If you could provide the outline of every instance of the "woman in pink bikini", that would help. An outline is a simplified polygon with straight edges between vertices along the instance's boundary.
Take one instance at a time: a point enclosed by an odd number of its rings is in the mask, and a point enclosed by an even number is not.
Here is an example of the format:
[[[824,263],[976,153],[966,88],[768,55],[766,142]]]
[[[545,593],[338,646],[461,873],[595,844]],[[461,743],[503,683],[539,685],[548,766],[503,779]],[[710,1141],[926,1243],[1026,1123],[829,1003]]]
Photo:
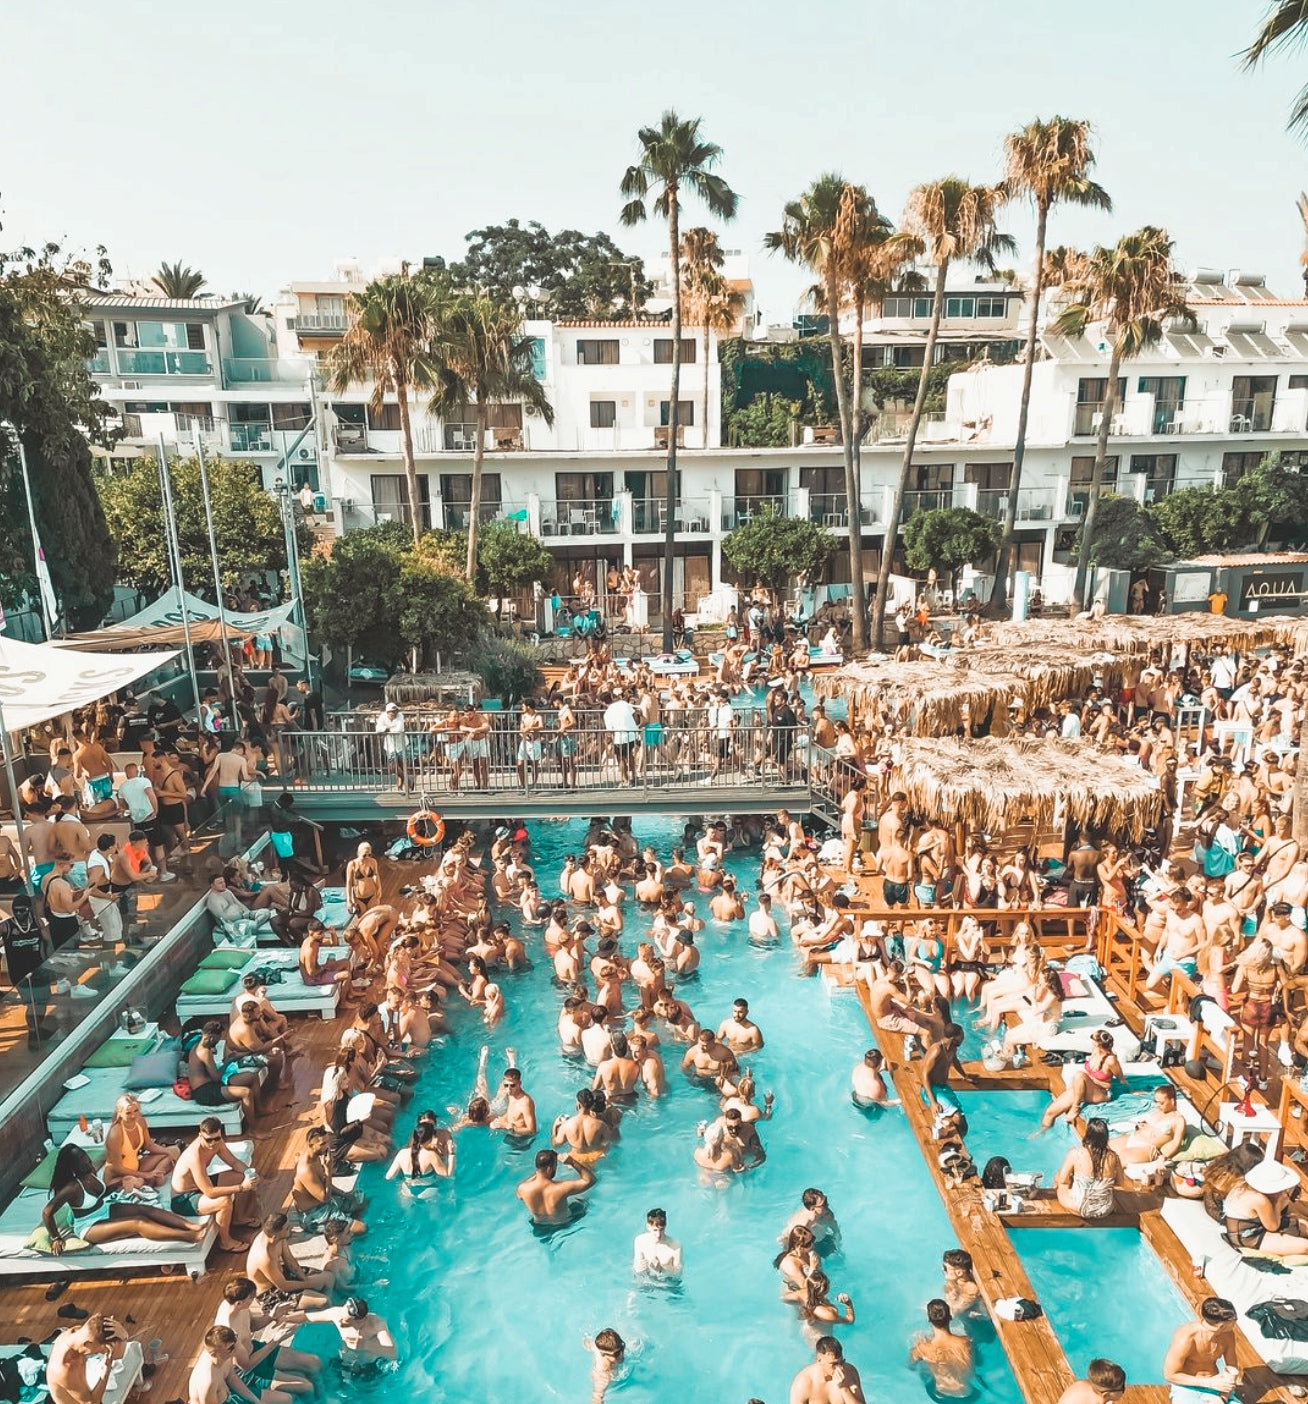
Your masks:
[[[1113,1036],[1108,1030],[1100,1029],[1092,1034],[1093,1049],[1085,1063],[1071,1069],[1066,1075],[1064,1092],[1053,1101],[1042,1116],[1041,1127],[1047,1131],[1059,1116],[1065,1114],[1069,1123],[1075,1122],[1083,1105],[1097,1105],[1110,1101],[1114,1081],[1127,1085],[1125,1075],[1113,1048]]]

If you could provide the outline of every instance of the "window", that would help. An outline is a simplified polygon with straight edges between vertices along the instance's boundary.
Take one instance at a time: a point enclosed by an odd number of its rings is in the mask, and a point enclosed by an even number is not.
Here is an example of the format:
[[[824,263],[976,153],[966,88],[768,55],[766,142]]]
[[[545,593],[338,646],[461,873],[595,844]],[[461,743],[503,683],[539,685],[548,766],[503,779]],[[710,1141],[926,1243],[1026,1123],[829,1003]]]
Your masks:
[[[1093,455],[1073,456],[1071,461],[1070,484],[1073,488],[1083,487],[1088,489],[1092,481],[1095,459]],[[1116,484],[1119,460],[1115,454],[1107,458],[1101,480],[1101,486],[1110,489]]]
[[[616,401],[610,400],[590,401],[590,427],[598,429],[613,428],[616,423]]]
[[[385,431],[397,431],[401,430],[400,408],[397,402],[384,402],[378,410],[370,404],[367,407],[367,424],[370,429]]]
[[[673,338],[654,338],[654,363],[659,364],[672,364]],[[697,359],[697,345],[696,338],[681,338],[681,364],[695,363]]]
[[[107,340],[106,325],[103,321],[97,320],[90,324],[92,330],[95,338],[95,343],[97,347],[102,348],[107,346]]]
[[[619,343],[617,339],[591,340],[580,340],[576,342],[577,365],[614,365],[619,363]]]
[[[976,310],[975,314],[977,318],[1002,318],[1006,316],[1007,306],[1006,308],[1007,299],[1001,296],[976,297]]]
[[[269,423],[269,406],[265,403],[232,403],[229,410],[229,418],[232,423],[260,424],[265,425]]]
[[[1229,487],[1239,481],[1245,474],[1258,468],[1266,455],[1260,451],[1253,452],[1229,452],[1223,454],[1222,467],[1224,485]]]
[[[952,494],[954,475],[954,464],[922,464],[913,466],[911,470],[913,485],[918,491],[945,491]]]
[[[115,321],[113,325],[114,335],[114,344],[119,347],[126,348],[133,348],[137,346],[136,327],[134,323]]]
[[[1288,377],[1287,388],[1291,390],[1300,389],[1308,389],[1308,375],[1292,375]]]
[[[1156,455],[1132,455],[1130,462],[1130,471],[1135,474],[1145,474],[1146,480],[1145,501],[1150,502],[1172,491],[1175,482],[1177,454],[1158,454]]]
[[[913,317],[928,319],[933,315],[934,296],[916,297],[913,301]]]
[[[695,422],[695,405],[693,400],[683,400],[678,402],[678,427],[693,426]],[[671,402],[663,399],[660,403],[660,426],[667,426],[669,422]]]
[[[974,297],[955,296],[946,298],[945,313],[945,318],[965,318],[970,319],[975,316],[975,307],[976,301]]]
[[[559,503],[610,503],[613,495],[613,472],[560,472],[555,474],[556,484],[556,497]]]
[[[372,504],[374,515],[379,521],[385,519],[402,521],[408,523],[411,519],[406,478],[404,474],[372,474],[371,479]],[[430,496],[430,479],[428,474],[420,472],[417,476],[421,527],[429,530],[431,525]]]
[[[964,483],[975,483],[980,491],[1006,492],[1011,484],[1012,462],[1003,463],[973,463],[965,465]]]
[[[530,359],[532,376],[538,381],[545,381],[547,373],[546,345],[543,338],[533,337],[530,342]]]
[[[293,403],[271,405],[273,427],[280,430],[299,431],[308,427],[311,419],[311,406],[307,403]]]
[[[736,497],[781,497],[785,491],[785,469],[736,469],[734,475],[734,489]]]
[[[1277,380],[1277,376],[1234,376],[1232,383],[1232,394],[1231,427],[1232,431],[1266,432],[1271,430]]]
[[[469,452],[474,451],[477,435],[477,427],[475,422],[445,422],[442,429],[445,450]]]
[[[1280,451],[1278,455],[1279,466],[1289,471],[1304,473],[1308,466],[1308,451],[1300,450],[1296,451]]]
[[[1077,436],[1088,436],[1097,433],[1108,388],[1108,377],[1079,378],[1073,433]],[[1117,392],[1117,404],[1120,409],[1126,393],[1126,377],[1119,377]]]
[[[887,297],[882,300],[881,311],[882,318],[911,318],[913,299],[908,297]]]
[[[925,346],[886,346],[880,349],[884,354],[882,364],[887,367],[900,368],[919,368],[923,365],[925,354]]]
[[[1161,435],[1170,433],[1184,406],[1186,376],[1155,377],[1143,376],[1138,379],[1138,393],[1152,395],[1154,399],[1153,433]]]
[[[440,479],[440,494],[443,502],[445,528],[451,530],[466,530],[470,514],[472,474],[441,474]],[[502,509],[501,474],[485,472],[482,476],[481,497],[478,515],[479,524],[484,524],[498,518]]]

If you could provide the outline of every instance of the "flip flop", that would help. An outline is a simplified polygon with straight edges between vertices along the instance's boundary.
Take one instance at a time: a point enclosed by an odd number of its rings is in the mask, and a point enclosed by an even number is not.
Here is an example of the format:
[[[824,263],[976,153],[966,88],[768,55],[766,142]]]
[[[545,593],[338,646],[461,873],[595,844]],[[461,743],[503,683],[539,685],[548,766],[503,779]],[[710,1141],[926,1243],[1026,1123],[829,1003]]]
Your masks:
[[[45,1294],[45,1301],[53,1302],[66,1291],[71,1281],[70,1277],[65,1276],[55,1279],[49,1286]]]
[[[88,1318],[90,1314],[87,1310],[81,1308],[70,1302],[60,1307],[56,1313],[59,1318],[81,1321]]]

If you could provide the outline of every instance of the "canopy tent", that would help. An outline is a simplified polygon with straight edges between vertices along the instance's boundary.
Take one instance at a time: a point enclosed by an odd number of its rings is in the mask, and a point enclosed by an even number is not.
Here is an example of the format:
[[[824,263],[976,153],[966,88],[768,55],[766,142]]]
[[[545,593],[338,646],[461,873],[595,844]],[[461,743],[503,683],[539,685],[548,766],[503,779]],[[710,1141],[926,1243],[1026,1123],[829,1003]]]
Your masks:
[[[1028,818],[1039,828],[1050,826],[1061,806],[1063,816],[1076,824],[1136,842],[1160,818],[1162,797],[1158,779],[1135,765],[1077,742],[1046,740],[919,738],[903,742],[902,757],[892,774],[891,787],[904,791],[912,811],[950,823],[964,823],[977,830],[998,833]]]
[[[72,646],[93,649],[122,649],[162,643],[185,645],[186,628],[183,623],[183,602],[192,643],[217,642],[222,638],[222,627],[217,606],[187,592],[179,597],[178,588],[174,588],[132,617],[106,628],[70,636]],[[269,634],[289,624],[295,606],[288,604],[261,612],[222,611],[229,636]]]
[[[876,710],[918,737],[955,732],[969,724],[983,723],[994,707],[1006,708],[1013,695],[1025,696],[1028,683],[1015,673],[969,667],[952,661],[918,660],[909,662],[853,663],[831,672],[810,674],[809,681],[818,697],[843,698],[864,711]]]
[[[1271,615],[1245,620],[1196,611],[1166,616],[1107,615],[1103,619],[1049,620],[1043,619],[1001,623],[985,628],[982,646],[1031,648],[1043,651],[1053,647],[1134,655],[1177,644],[1204,647],[1222,647],[1244,652],[1275,645],[1299,648],[1308,644],[1308,624],[1301,616]]]
[[[22,730],[91,703],[131,683],[176,657],[176,651],[125,654],[81,652],[73,649],[29,644],[0,636],[0,703],[3,707],[3,726],[8,732]]]

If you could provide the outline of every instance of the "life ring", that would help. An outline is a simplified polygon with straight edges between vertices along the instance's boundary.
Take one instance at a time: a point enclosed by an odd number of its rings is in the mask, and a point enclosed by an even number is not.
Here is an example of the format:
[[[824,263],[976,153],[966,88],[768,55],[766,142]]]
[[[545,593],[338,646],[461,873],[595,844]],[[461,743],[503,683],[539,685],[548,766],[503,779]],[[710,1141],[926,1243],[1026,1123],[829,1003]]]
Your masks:
[[[409,840],[420,847],[430,847],[438,845],[443,840],[445,833],[445,825],[440,815],[432,811],[424,809],[413,814],[407,822],[406,829]]]

